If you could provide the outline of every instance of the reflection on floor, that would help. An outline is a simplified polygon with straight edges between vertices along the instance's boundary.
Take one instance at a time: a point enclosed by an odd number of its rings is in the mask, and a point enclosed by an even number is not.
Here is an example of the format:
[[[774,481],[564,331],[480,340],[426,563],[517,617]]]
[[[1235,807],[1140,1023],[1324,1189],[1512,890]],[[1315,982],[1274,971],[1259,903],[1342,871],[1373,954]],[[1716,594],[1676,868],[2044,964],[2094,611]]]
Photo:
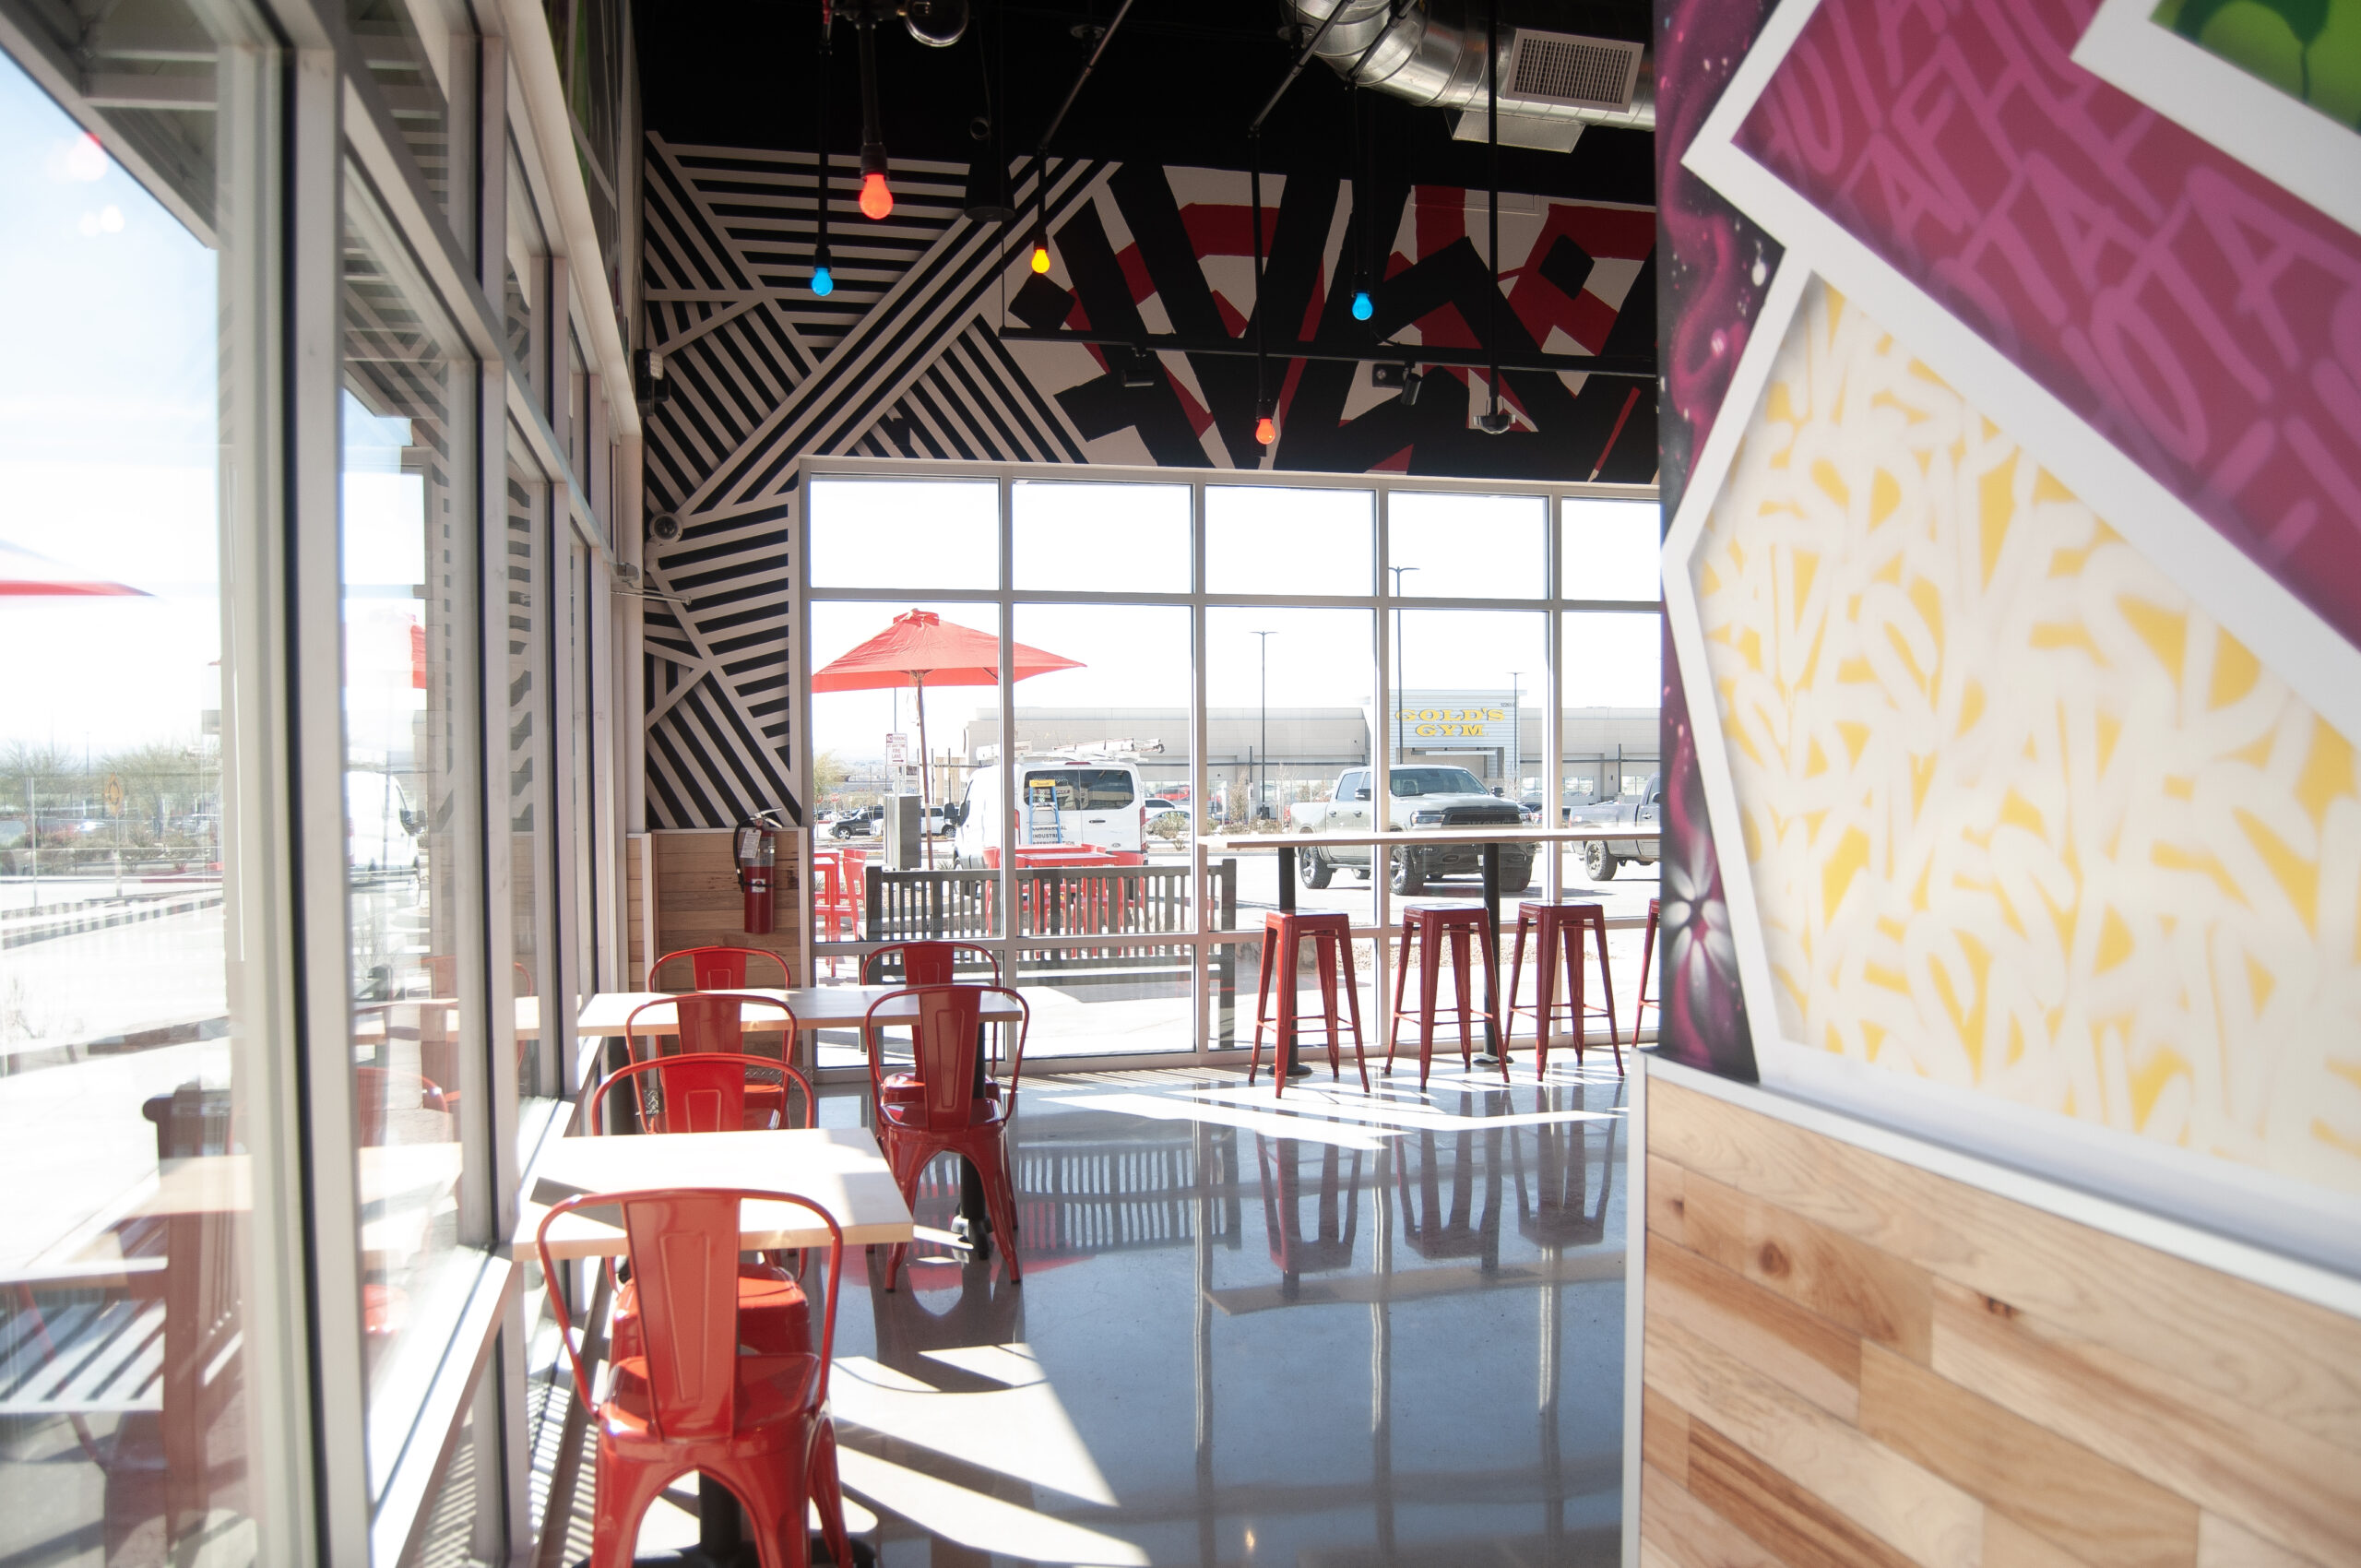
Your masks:
[[[1027,1079],[1017,1125],[1025,1285],[923,1243],[908,1286],[887,1295],[854,1265],[841,1316],[834,1399],[848,1491],[872,1515],[879,1561],[895,1568],[991,1563],[1589,1564],[1616,1556],[1621,1459],[1624,1092],[1609,1060],[1594,1051],[1587,1070],[1557,1062],[1540,1085],[1523,1055],[1515,1086],[1440,1066],[1423,1096],[1411,1075],[1382,1081],[1373,1096],[1299,1079],[1280,1100],[1229,1069],[1139,1070]],[[682,1508],[659,1506],[641,1538],[646,1552],[691,1543],[695,1523]],[[920,1202],[919,1226],[947,1231],[956,1187],[946,1161]],[[857,1123],[861,1101],[847,1094],[825,1101],[825,1121]]]

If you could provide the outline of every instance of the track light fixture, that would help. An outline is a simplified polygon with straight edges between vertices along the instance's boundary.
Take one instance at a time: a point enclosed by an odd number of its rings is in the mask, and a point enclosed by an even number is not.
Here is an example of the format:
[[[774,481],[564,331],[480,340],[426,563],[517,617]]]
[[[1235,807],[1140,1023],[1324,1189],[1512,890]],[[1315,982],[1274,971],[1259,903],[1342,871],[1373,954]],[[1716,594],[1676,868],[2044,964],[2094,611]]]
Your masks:
[[[1119,374],[1121,386],[1127,389],[1148,389],[1157,386],[1160,366],[1156,357],[1145,350],[1137,348],[1121,352]]]
[[[1497,435],[1506,434],[1513,426],[1513,416],[1506,410],[1496,410],[1476,417],[1477,429],[1486,434]]]
[[[1399,400],[1404,407],[1415,407],[1419,398],[1425,376],[1413,368],[1406,367],[1402,381]]]

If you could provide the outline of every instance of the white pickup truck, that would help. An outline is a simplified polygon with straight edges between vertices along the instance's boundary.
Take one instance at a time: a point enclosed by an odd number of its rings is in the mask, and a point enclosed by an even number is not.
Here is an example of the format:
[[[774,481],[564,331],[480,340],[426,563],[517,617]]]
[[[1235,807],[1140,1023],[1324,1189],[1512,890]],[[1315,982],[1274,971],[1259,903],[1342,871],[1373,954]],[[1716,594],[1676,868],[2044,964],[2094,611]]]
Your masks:
[[[1417,766],[1393,768],[1389,775],[1390,807],[1384,826],[1396,830],[1521,825],[1518,804],[1490,793],[1468,769],[1453,766]],[[1348,769],[1340,776],[1331,801],[1290,805],[1287,822],[1292,832],[1367,831],[1372,826],[1372,770]],[[1452,842],[1432,846],[1395,846],[1388,853],[1389,885],[1396,893],[1414,894],[1430,879],[1481,873],[1481,849],[1477,843]],[[1305,849],[1298,850],[1298,870],[1306,886],[1325,888],[1340,865],[1354,868],[1365,878],[1370,874],[1371,850],[1368,848]],[[1501,855],[1501,884],[1503,893],[1523,890],[1530,881],[1534,852],[1529,844],[1505,846]]]

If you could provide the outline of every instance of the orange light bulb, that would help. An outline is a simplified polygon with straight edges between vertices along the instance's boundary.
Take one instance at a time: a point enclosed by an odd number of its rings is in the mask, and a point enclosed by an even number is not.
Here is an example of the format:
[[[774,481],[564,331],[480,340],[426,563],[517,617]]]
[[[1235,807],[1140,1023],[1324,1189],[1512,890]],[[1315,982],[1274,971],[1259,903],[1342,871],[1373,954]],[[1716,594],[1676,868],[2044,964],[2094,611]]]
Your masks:
[[[1274,418],[1265,414],[1258,419],[1255,428],[1255,439],[1264,445],[1270,445],[1275,443],[1277,434]]]
[[[894,199],[884,172],[872,172],[863,175],[858,206],[864,216],[873,220],[879,220],[887,217],[893,209]]]

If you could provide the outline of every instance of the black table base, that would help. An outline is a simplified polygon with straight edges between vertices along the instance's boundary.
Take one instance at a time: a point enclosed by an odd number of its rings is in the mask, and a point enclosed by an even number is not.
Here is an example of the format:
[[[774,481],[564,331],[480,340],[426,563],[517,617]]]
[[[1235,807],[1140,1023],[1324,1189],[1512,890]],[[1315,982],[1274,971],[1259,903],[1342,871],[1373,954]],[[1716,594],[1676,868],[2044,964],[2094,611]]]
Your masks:
[[[1494,978],[1501,963],[1501,847],[1497,842],[1481,845],[1483,901],[1487,918],[1487,938],[1494,962],[1485,969],[1484,1049],[1476,1060],[1496,1066],[1501,1061],[1503,1051],[1501,1028],[1501,1006]],[[1294,913],[1297,906],[1296,852],[1281,844],[1278,854],[1278,909],[1283,913]],[[1311,1069],[1298,1061],[1297,1051],[1301,1027],[1299,1018],[1295,1028],[1289,1030],[1283,1071],[1290,1077],[1306,1076]],[[1378,854],[1373,846],[1370,856],[1372,883],[1377,873]],[[1280,980],[1283,986],[1295,984],[1291,962],[1288,974]],[[1282,1016],[1292,1016],[1294,1010],[1289,1006]]]

